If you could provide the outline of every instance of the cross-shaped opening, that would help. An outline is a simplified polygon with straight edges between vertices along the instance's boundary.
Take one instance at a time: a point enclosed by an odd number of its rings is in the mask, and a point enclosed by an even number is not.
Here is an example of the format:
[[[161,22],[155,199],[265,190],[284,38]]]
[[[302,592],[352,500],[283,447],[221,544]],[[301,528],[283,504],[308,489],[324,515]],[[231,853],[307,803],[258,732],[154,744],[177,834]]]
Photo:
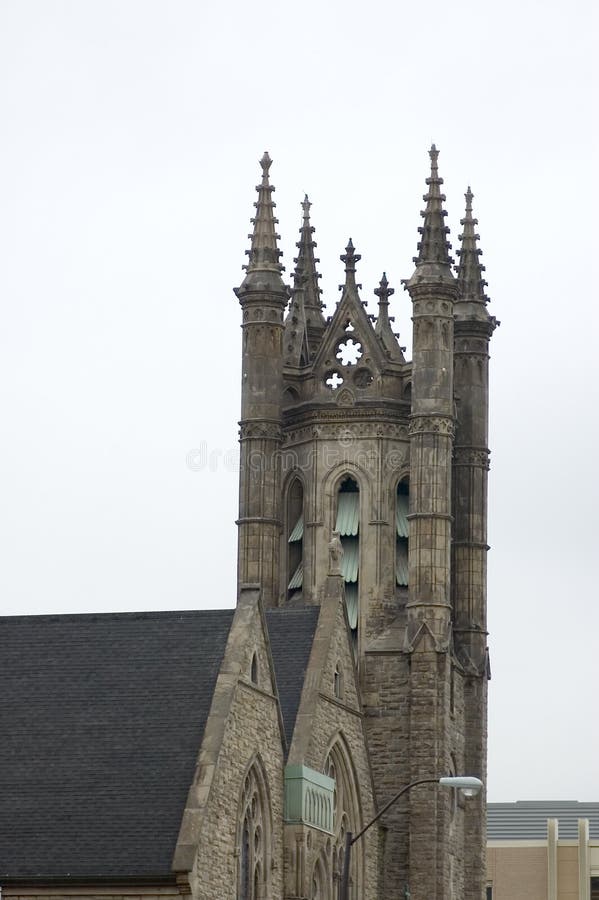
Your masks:
[[[336,370],[327,377],[325,382],[332,390],[336,390],[343,382],[344,379],[341,376]]]

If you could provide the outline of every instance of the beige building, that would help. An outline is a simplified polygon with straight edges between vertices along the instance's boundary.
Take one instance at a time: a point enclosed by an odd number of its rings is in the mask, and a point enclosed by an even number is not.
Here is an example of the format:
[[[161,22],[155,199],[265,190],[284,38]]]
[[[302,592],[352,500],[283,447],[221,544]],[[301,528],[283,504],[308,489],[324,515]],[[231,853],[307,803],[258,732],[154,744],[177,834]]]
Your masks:
[[[487,880],[487,900],[599,900],[599,803],[559,802],[490,803],[488,807]]]
[[[9,618],[0,623],[0,884],[4,898],[81,897],[126,900],[187,896],[197,900],[338,900],[346,834],[358,835],[403,787],[418,781],[353,847],[350,871],[350,900],[483,900],[485,889],[485,793],[468,800],[430,782],[447,775],[486,776],[487,658],[486,601],[489,343],[497,322],[489,314],[470,188],[467,192],[457,267],[451,258],[436,148],[432,146],[417,254],[405,285],[413,307],[413,357],[407,360],[389,315],[392,290],[384,273],[375,291],[376,314],[367,313],[356,274],[360,257],[350,239],[342,256],[344,279],[332,317],[323,315],[309,205],[305,198],[292,285],[283,280],[267,153],[263,156],[246,271],[239,288],[242,363],[237,597],[204,596],[201,606],[237,605],[235,610]]]

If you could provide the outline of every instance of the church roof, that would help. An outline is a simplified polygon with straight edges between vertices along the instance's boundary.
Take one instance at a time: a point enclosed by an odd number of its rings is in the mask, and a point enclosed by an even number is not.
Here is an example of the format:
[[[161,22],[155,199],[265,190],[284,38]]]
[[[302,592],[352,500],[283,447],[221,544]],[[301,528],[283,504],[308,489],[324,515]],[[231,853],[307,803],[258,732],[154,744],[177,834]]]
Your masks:
[[[3,664],[0,679],[0,879],[37,876],[106,877],[132,876],[161,877],[169,875],[181,820],[234,610],[165,612],[19,617],[3,618],[0,627],[0,656]]]
[[[306,671],[321,607],[313,606],[273,608],[266,610],[268,631],[287,744],[290,747]]]

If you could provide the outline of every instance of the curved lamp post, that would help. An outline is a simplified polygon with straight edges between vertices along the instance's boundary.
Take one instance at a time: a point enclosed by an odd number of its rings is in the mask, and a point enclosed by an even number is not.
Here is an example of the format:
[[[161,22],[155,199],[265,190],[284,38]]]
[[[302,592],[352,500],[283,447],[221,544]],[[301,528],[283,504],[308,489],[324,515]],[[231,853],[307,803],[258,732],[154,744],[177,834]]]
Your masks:
[[[438,778],[426,778],[417,780],[403,787],[355,837],[350,831],[346,832],[345,846],[341,882],[340,900],[349,900],[349,877],[351,853],[351,848],[380,817],[403,795],[416,786],[424,784],[437,784],[457,790],[462,790],[465,796],[469,797],[474,796],[480,791],[483,785],[479,778],[472,776],[449,776]]]

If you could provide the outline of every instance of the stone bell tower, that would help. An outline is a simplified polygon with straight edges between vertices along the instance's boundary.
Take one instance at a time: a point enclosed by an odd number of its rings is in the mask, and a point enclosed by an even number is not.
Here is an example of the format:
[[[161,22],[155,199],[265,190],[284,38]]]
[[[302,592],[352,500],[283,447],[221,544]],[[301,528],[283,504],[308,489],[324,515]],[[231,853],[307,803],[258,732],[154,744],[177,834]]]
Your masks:
[[[239,538],[239,581],[260,584],[265,605],[287,607],[319,603],[325,589],[331,533],[340,534],[347,620],[352,633],[377,802],[381,808],[402,786],[416,779],[453,774],[486,775],[486,508],[488,388],[488,344],[496,321],[487,313],[469,189],[458,268],[455,276],[434,144],[414,273],[404,282],[413,306],[413,358],[406,361],[389,313],[393,291],[384,272],[375,292],[377,311],[369,315],[356,277],[360,258],[350,238],[341,257],[345,275],[332,316],[324,317],[308,198],[304,198],[292,287],[284,286],[275,230],[268,154],[264,155],[246,277],[236,292],[243,311],[243,353]],[[423,786],[411,792],[381,819],[381,869],[377,896],[383,900],[409,895],[414,900],[482,899],[484,884],[484,798],[471,804],[439,788]]]

